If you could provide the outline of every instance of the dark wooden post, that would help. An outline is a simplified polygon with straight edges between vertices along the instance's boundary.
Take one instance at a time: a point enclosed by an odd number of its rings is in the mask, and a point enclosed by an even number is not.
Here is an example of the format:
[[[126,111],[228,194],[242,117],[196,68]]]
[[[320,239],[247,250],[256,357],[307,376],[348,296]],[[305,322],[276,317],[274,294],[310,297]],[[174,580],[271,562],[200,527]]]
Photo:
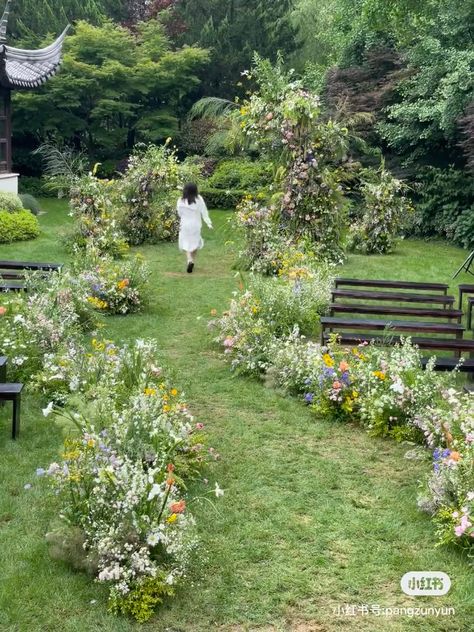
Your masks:
[[[12,137],[11,114],[11,91],[7,89],[2,89],[0,92],[0,173],[12,173]]]

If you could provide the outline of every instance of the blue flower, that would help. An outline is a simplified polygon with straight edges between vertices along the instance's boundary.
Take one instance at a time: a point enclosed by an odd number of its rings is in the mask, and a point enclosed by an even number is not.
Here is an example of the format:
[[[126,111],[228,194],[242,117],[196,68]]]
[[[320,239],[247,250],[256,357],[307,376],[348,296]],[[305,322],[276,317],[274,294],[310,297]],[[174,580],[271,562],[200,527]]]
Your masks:
[[[439,460],[440,456],[440,451],[437,447],[433,452],[433,458],[435,461]]]
[[[44,468],[37,468],[36,471],[36,475],[40,477],[45,475],[46,472]]]
[[[313,402],[314,398],[314,394],[312,393],[308,393],[305,395],[305,399],[306,403],[311,404]]]
[[[348,371],[344,371],[341,376],[341,380],[344,384],[349,385],[350,383],[350,376]]]
[[[445,458],[447,457],[451,454],[451,450],[449,449],[444,449],[442,453],[442,457]]]

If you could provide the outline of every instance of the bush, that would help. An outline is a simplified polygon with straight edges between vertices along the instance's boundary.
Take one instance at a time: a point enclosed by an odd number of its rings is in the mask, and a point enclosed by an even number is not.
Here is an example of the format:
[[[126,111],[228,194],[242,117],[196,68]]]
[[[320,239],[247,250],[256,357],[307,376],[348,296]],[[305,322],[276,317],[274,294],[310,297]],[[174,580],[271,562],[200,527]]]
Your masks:
[[[216,169],[214,173],[208,181],[209,188],[224,189],[243,189],[250,193],[266,187],[273,181],[273,168],[271,163],[262,161],[253,161],[240,159],[222,161]]]
[[[0,192],[0,210],[5,211],[11,212],[11,213],[23,210],[23,206],[19,196],[13,193],[4,192]]]
[[[40,231],[38,220],[28,211],[22,210],[17,212],[0,211],[0,243],[8,243],[33,239],[39,237]]]
[[[20,194],[19,197],[22,203],[24,209],[28,210],[35,216],[39,215],[42,209],[37,199],[33,195],[29,194]]]
[[[38,177],[22,176],[19,181],[19,187],[22,194],[27,193],[32,195],[36,197],[56,197],[55,192],[50,189],[47,185],[46,181],[42,178]]]
[[[352,250],[368,254],[388,254],[393,250],[396,238],[400,231],[408,225],[408,219],[413,210],[404,194],[407,187],[399,180],[393,177],[391,173],[382,165],[379,171],[375,171],[367,169],[365,173],[367,180],[361,184],[361,192],[363,197],[364,211],[362,218],[351,226],[349,237],[349,246]]]
[[[200,188],[200,192],[208,207],[214,209],[232,209],[236,207],[246,195],[247,191],[239,189],[231,190],[226,190],[206,187]]]
[[[438,236],[449,239],[466,248],[474,248],[474,181],[468,174],[452,166],[446,169],[427,167],[421,170],[418,174],[414,198],[416,209],[413,233],[422,237]]]
[[[176,156],[176,152],[166,145],[160,146],[151,145],[144,147],[139,146],[129,160],[129,167],[119,184],[122,200],[125,204],[121,214],[121,228],[129,244],[138,245],[145,243],[158,243],[162,241],[176,241],[179,225],[176,204],[179,189],[188,181],[197,180],[202,166],[193,160],[180,163]]]

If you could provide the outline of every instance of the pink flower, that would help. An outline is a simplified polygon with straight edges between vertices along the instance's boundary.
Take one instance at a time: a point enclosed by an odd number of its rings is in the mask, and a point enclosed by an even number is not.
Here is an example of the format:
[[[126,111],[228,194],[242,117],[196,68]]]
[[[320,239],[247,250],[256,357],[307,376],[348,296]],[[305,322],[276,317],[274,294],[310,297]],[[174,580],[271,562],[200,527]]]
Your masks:
[[[470,526],[471,528],[472,524],[469,520],[467,515],[463,515],[461,519],[460,525],[456,526],[455,529],[455,533],[457,537],[461,537]]]
[[[233,347],[235,343],[235,339],[232,337],[227,337],[224,341],[224,343],[223,343],[226,348],[231,348]]]
[[[197,423],[196,425],[196,429],[199,430],[205,429],[204,428],[204,424],[202,423]]]

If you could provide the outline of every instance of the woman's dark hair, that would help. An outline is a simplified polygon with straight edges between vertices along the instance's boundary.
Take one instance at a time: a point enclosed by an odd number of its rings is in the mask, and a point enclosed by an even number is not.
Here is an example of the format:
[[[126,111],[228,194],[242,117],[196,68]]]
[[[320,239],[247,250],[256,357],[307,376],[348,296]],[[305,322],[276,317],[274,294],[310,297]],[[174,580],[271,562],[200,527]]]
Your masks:
[[[187,183],[183,189],[183,194],[182,199],[187,201],[190,205],[196,202],[198,195],[198,186],[194,183]]]

